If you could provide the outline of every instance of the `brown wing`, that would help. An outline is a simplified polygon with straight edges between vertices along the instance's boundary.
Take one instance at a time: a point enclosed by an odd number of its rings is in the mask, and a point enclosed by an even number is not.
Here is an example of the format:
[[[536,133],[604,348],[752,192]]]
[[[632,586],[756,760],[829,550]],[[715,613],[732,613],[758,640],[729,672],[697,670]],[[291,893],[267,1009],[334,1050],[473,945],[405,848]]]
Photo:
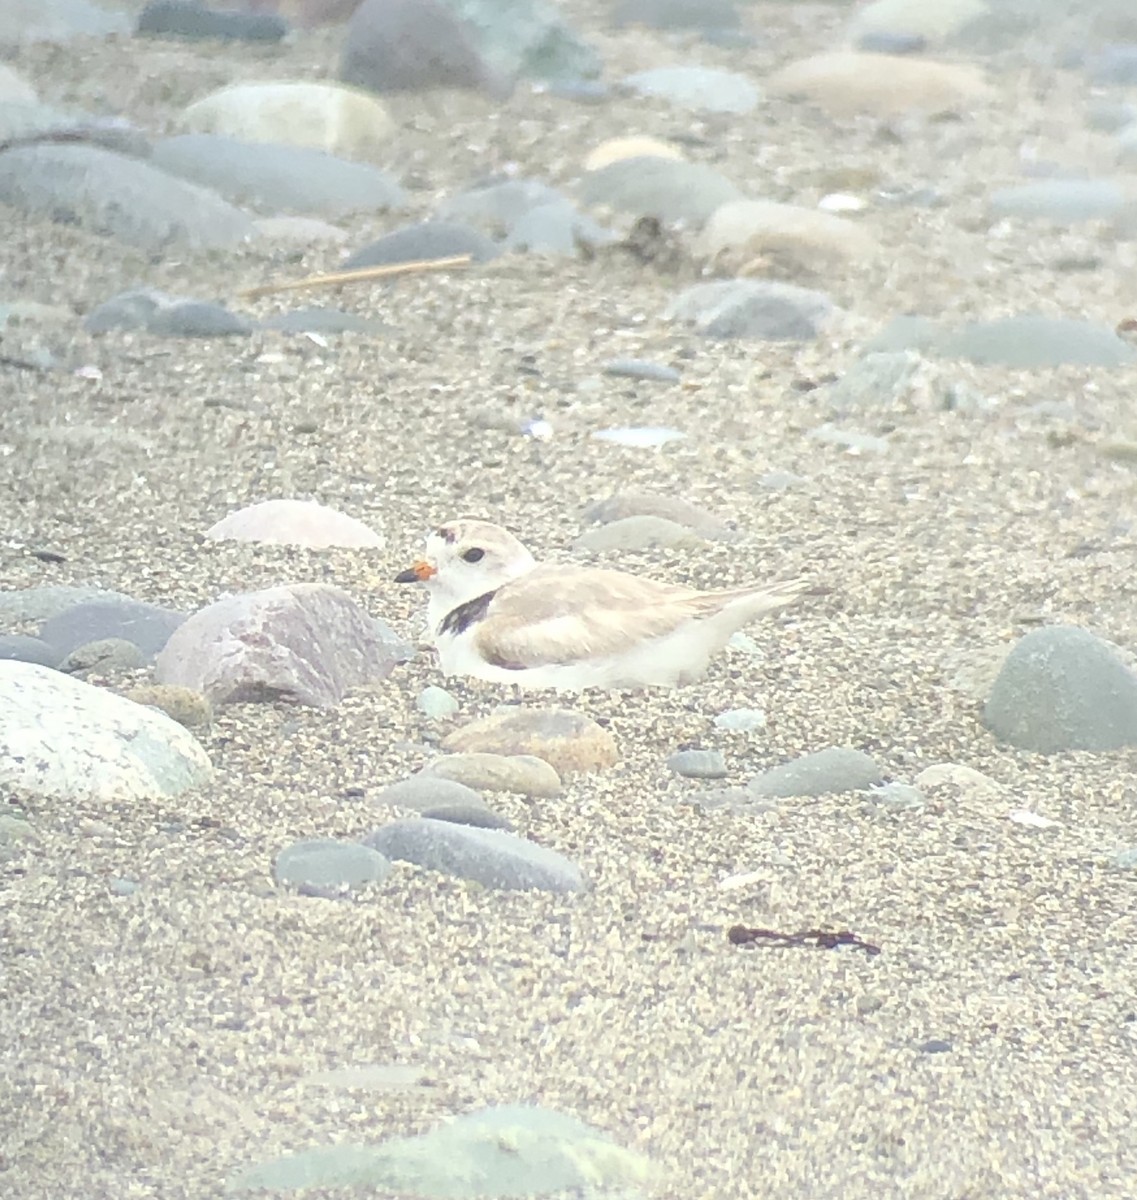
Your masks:
[[[476,645],[486,660],[514,670],[585,658],[600,658],[624,653],[643,640],[668,634],[685,620],[719,611],[728,601],[753,594],[754,588],[712,594],[599,568],[547,566],[537,568],[500,589],[477,626]]]
[[[624,652],[643,639],[667,634],[697,610],[687,606],[701,595],[695,590],[603,569],[567,566],[541,566],[499,589],[477,629],[476,640],[479,651],[497,665],[520,669],[585,658],[606,657]]]

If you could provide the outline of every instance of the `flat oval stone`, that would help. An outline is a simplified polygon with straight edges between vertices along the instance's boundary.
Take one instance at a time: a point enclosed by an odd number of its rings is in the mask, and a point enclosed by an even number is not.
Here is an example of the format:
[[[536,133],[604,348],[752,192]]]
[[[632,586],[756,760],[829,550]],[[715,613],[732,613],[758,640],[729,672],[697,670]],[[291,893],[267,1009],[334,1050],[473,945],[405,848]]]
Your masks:
[[[813,796],[864,790],[883,781],[883,775],[879,767],[871,757],[853,748],[834,746],[774,767],[753,778],[747,786],[752,795],[778,797]]]
[[[589,717],[568,709],[516,707],[502,710],[455,730],[441,744],[449,753],[471,753],[488,752],[507,755],[534,755],[545,760],[560,774],[595,771],[613,765],[618,759],[617,747],[611,734]]]
[[[554,768],[545,760],[531,755],[509,755],[482,752],[448,754],[432,760],[423,768],[422,773],[456,781],[476,790],[513,792],[529,796],[550,797],[559,795],[563,789],[560,777]]]
[[[274,864],[274,877],[278,883],[305,888],[320,894],[351,891],[370,883],[381,882],[391,873],[391,861],[373,848],[352,842],[344,842],[331,839],[313,839],[296,842],[279,853]]]

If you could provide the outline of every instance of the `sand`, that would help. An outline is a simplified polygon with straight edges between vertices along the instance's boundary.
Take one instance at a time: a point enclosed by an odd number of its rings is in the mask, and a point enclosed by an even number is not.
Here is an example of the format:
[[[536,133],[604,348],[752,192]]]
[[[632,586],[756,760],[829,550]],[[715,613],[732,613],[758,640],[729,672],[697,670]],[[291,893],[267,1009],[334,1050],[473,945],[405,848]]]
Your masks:
[[[699,119],[647,102],[582,105],[521,92],[506,105],[458,96],[397,99],[389,170],[417,181],[420,206],[506,165],[566,185],[591,146],[620,133],[678,138],[749,193],[809,204],[861,171],[884,184],[935,186],[951,199],[939,209],[876,206],[861,219],[891,252],[821,282],[851,315],[838,332],[811,345],[710,343],[658,317],[698,268],[637,262],[616,252],[578,263],[512,257],[486,269],[346,290],[330,301],[393,324],[390,338],[182,340],[59,331],[56,346],[99,378],[0,369],[0,587],[89,582],[190,610],[228,591],[299,580],[331,580],[411,635],[421,599],[390,582],[437,520],[473,510],[513,527],[542,557],[568,553],[585,504],[630,485],[682,495],[738,525],[740,541],[620,557],[628,568],[707,587],[811,571],[831,588],[782,620],[751,628],[763,657],[728,651],[703,683],[677,692],[576,699],[617,736],[622,762],[550,799],[493,798],[524,834],[576,860],[592,884],[580,897],[490,893],[401,866],[382,887],[343,903],[284,894],[270,882],[273,854],[300,836],[361,837],[385,819],[368,798],[424,763],[439,736],[413,702],[439,676],[425,656],[329,712],[251,704],[223,708],[203,740],[218,771],[215,786],[170,802],[111,807],[20,798],[38,838],[0,865],[0,1192],[27,1200],[215,1197],[231,1173],[260,1158],[331,1141],[379,1141],[488,1104],[532,1101],[575,1113],[661,1165],[663,1198],[1118,1197],[1133,1195],[1137,1090],[1134,878],[1109,863],[1137,840],[1133,752],[1039,757],[996,745],[961,679],[1039,623],[1073,622],[1133,648],[1133,467],[1102,454],[1107,440],[1133,437],[1134,370],[1013,372],[944,364],[939,377],[990,403],[866,412],[838,423],[889,438],[888,453],[853,456],[805,436],[833,417],[819,383],[855,363],[861,342],[898,312],[953,318],[1036,310],[1116,322],[1131,313],[1134,250],[1099,233],[1016,226],[988,234],[985,190],[1020,179],[1020,149],[1094,172],[1110,169],[1105,141],[1081,129],[1082,79],[1008,54],[993,63],[1000,104],[965,121],[902,124],[892,139],[874,121],[834,121],[781,100],[746,117]],[[319,77],[335,62],[335,36],[317,33],[281,50],[124,43],[25,49],[12,62],[50,101],[123,113],[157,134],[205,90],[245,78]],[[93,234],[8,215],[0,250],[3,293],[81,311],[136,282],[203,298],[338,265],[339,251],[147,259]],[[722,748],[736,784],[779,762],[836,743],[868,750],[897,781],[944,761],[985,772],[993,791],[934,790],[923,809],[893,814],[862,795],[782,801],[762,815],[739,817],[682,803],[700,785],[673,777],[663,763],[681,745]],[[745,9],[758,48],[743,52],[603,28],[600,4],[564,4],[618,74],[687,57],[761,77],[786,59],[835,44],[844,9],[776,4]],[[202,542],[201,533],[235,507],[277,495],[319,499],[385,533],[387,550],[319,553]],[[781,929],[852,929],[882,951],[738,948],[725,935],[737,922]],[[391,1090],[324,1087],[317,1073],[372,1062],[414,1067],[421,1083]],[[631,355],[680,365],[681,387],[614,379],[578,391],[606,359]],[[656,452],[593,442],[595,428],[671,424],[689,436]],[[725,735],[711,718],[741,705],[768,710],[764,732]],[[493,685],[452,684],[466,721],[508,698]],[[552,423],[546,443],[485,427],[484,413]],[[354,247],[396,224],[380,218],[344,223]],[[1055,822],[1037,829],[1007,819],[1024,807]],[[1062,272],[1056,261],[1093,254],[1097,268]],[[804,477],[781,491],[761,482],[775,470]],[[269,296],[247,309],[263,316],[292,301]],[[132,897],[112,894],[119,877],[140,882]],[[732,890],[719,882],[743,871],[757,879]]]

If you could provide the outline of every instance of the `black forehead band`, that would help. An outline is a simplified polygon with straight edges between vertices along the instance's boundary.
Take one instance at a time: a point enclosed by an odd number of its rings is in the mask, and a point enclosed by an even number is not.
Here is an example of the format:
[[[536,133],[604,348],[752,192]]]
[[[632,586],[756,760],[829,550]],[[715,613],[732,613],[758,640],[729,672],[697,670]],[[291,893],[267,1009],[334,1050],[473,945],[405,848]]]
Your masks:
[[[456,540],[456,533],[452,528],[444,526],[437,529],[436,533],[442,540],[448,544],[453,544]]]

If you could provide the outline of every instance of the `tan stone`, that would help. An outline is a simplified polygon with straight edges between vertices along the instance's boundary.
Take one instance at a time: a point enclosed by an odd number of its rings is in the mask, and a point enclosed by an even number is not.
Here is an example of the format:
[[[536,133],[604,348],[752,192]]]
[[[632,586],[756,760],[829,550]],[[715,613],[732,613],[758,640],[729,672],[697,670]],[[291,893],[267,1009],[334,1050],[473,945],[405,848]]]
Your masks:
[[[812,266],[823,266],[826,261],[863,259],[872,255],[878,249],[875,238],[853,221],[819,210],[762,200],[739,200],[722,204],[711,216],[695,243],[696,252],[714,260],[727,251],[736,251],[746,257],[771,252],[781,254],[788,253]]]
[[[445,755],[431,761],[423,769],[423,773],[460,783],[470,788],[483,791],[507,791],[529,796],[546,797],[556,796],[563,790],[561,779],[552,765],[545,759],[531,755],[504,755],[496,753],[478,752]]]
[[[996,94],[979,69],[969,65],[938,62],[926,59],[840,50],[797,60],[771,75],[765,82],[769,95],[806,98],[832,114],[862,113],[883,117],[900,115],[913,110],[935,113],[964,108],[988,101]]]
[[[186,728],[209,727],[213,716],[212,704],[202,692],[190,688],[169,684],[138,685],[123,692],[124,697],[136,703],[158,709]]]
[[[235,85],[214,93],[190,105],[183,114],[183,125],[188,131],[219,134],[246,141],[281,143],[310,147],[349,158],[371,158],[383,151],[396,126],[381,101],[355,88],[334,84],[298,82],[266,82]]]
[[[641,157],[663,158],[673,160],[684,160],[684,155],[676,146],[656,138],[644,135],[634,135],[608,139],[595,147],[586,158],[584,165],[585,170],[590,171],[596,170],[625,159]]]
[[[532,755],[545,760],[560,774],[595,771],[612,765],[618,760],[618,751],[613,736],[590,717],[570,710],[557,708],[510,707],[453,731],[442,743],[443,749],[451,753],[492,753],[506,755]]]

